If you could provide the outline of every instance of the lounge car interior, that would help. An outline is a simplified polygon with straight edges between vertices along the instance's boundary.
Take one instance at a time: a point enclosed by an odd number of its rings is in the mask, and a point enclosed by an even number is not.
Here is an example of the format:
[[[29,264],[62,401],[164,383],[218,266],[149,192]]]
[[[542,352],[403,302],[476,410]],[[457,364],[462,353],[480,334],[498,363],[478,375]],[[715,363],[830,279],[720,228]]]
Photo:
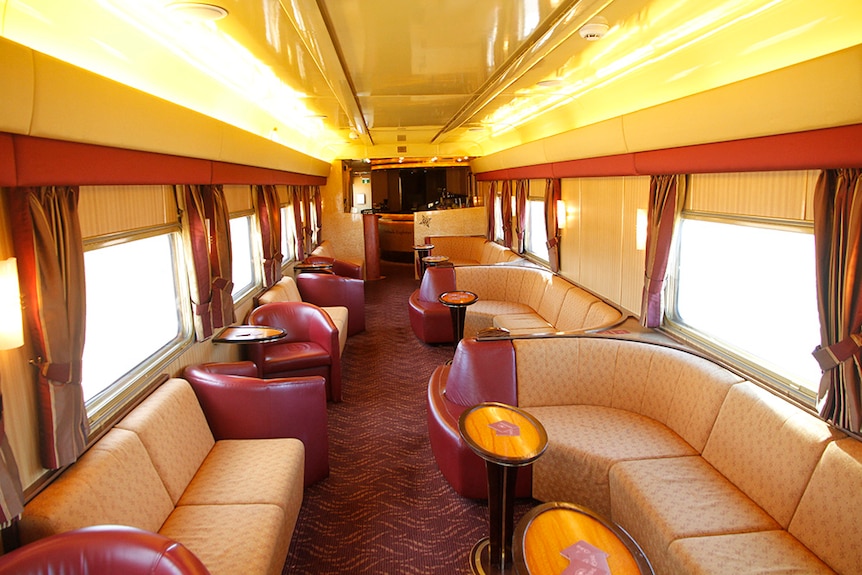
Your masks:
[[[300,575],[305,574],[856,575],[862,570],[862,316],[857,278],[862,193],[862,1],[845,0],[0,0],[0,278],[11,261],[19,336],[0,340],[0,574]],[[777,367],[714,337],[668,327],[678,294],[681,221],[787,231],[810,240],[811,307],[815,381],[802,386]],[[84,340],[100,342],[100,359],[140,345],[139,327],[154,322],[130,283],[169,284],[170,342],[89,393]],[[90,293],[126,292],[101,338],[80,328]],[[97,280],[78,272],[110,249],[152,239],[169,244],[159,258],[117,256]],[[115,281],[109,270],[131,262],[138,267]],[[722,274],[755,291],[746,273]]]

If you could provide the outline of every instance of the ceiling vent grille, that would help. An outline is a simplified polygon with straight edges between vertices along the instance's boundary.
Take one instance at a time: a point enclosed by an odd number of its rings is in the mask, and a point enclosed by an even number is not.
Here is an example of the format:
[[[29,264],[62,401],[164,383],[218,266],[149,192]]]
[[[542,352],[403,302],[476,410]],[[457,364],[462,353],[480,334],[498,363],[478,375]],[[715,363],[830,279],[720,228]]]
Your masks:
[[[397,153],[402,154],[407,153],[407,146],[397,146]]]
[[[400,142],[405,142],[407,141],[407,137],[406,134],[398,134],[397,137],[397,141]]]

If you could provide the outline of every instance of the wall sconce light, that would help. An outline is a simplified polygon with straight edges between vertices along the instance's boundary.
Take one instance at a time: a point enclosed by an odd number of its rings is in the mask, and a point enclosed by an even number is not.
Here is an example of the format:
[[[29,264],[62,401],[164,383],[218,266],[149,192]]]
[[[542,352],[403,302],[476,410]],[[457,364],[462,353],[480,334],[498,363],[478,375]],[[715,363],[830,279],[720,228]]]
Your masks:
[[[636,214],[636,248],[638,251],[642,251],[646,249],[647,227],[647,209],[637,209]]]
[[[557,225],[559,229],[565,229],[566,227],[567,216],[566,209],[566,203],[562,200],[557,200],[556,207]]]
[[[0,350],[13,349],[23,345],[23,327],[20,290],[18,282],[17,263],[15,258],[9,258],[4,261],[0,261]]]
[[[362,193],[357,193],[356,196],[356,204],[359,205],[365,205],[366,201],[366,194]]]

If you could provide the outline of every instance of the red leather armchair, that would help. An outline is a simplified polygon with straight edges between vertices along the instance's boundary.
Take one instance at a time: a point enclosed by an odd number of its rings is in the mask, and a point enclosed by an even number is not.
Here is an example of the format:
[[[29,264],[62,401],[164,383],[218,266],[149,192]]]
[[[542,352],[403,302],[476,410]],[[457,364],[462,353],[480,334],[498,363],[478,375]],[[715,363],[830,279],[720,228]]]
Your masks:
[[[517,391],[514,348],[511,341],[478,342],[473,338],[461,340],[451,364],[438,367],[432,374],[429,382],[427,412],[429,437],[433,455],[444,477],[458,494],[469,498],[486,499],[488,495],[488,486],[485,462],[465,443],[460,434],[458,422],[461,414],[469,408],[480,403],[491,401],[517,405]],[[520,471],[516,481],[515,492],[517,497],[531,497],[532,467],[528,466]]]
[[[181,544],[161,535],[132,527],[104,525],[84,528],[55,535],[36,541],[0,557],[0,574],[5,575],[114,575],[120,573],[128,575],[209,575],[209,571],[194,554]]]
[[[350,336],[365,330],[365,293],[363,280],[336,275],[313,273],[297,274],[296,283],[303,301],[320,307],[343,306],[348,308],[348,322],[347,335]]]
[[[332,273],[338,276],[362,280],[363,270],[360,264],[343,260],[328,256],[318,255],[312,254],[303,261],[306,263],[328,263],[332,264]]]
[[[329,468],[325,380],[319,376],[269,379],[264,380],[257,377],[258,367],[251,361],[197,364],[186,367],[183,376],[191,385],[205,413],[215,439],[258,439],[290,437],[300,439],[305,447],[304,484],[307,486],[328,476]]]
[[[411,326],[416,336],[425,343],[447,343],[452,342],[454,338],[450,309],[438,301],[438,296],[442,293],[456,289],[455,280],[455,272],[453,267],[428,267],[424,274],[419,288],[410,295],[408,303]]]
[[[252,325],[264,325],[286,329],[286,337],[273,342],[246,345],[249,357],[259,368],[259,377],[266,379],[317,375],[325,378],[327,399],[337,402],[341,401],[341,361],[337,328],[328,315],[318,306],[304,302],[275,302],[259,306],[250,312],[248,322]]]

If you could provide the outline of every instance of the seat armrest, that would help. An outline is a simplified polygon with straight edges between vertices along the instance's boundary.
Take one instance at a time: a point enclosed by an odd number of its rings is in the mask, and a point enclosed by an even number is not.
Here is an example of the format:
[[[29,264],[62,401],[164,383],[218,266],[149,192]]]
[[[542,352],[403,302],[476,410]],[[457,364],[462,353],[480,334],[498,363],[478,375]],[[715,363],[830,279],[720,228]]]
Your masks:
[[[305,484],[308,485],[327,476],[329,472],[325,378],[317,376],[266,379],[221,373],[211,373],[209,369],[224,370],[235,363],[188,366],[183,374],[191,385],[199,401],[216,440],[239,439],[296,438],[303,442],[306,451]],[[249,362],[237,362],[241,364],[251,364],[256,374],[257,369]]]
[[[74,574],[98,574],[121,573],[131,575],[209,575],[209,571],[197,557],[183,545],[159,534],[127,526],[100,525],[62,533],[41,539],[0,557],[0,573],[36,575],[47,575],[55,573]]]

